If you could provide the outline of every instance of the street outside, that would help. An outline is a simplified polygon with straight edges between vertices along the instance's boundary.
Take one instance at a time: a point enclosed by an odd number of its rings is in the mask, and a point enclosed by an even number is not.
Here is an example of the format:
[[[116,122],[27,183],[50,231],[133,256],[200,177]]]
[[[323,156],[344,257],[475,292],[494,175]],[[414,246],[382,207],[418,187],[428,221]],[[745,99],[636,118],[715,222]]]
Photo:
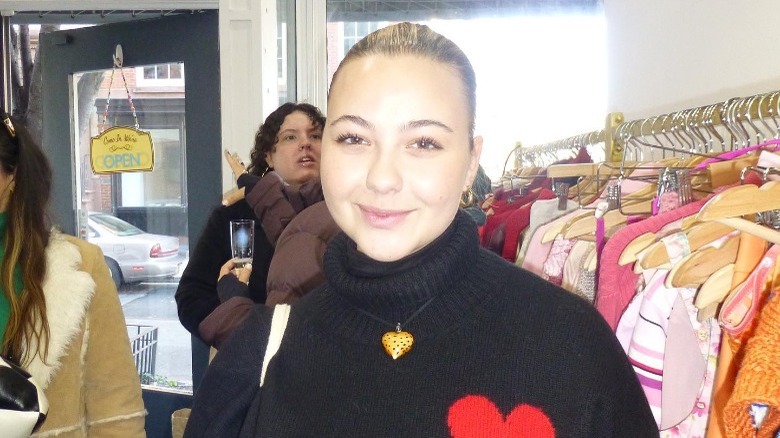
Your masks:
[[[170,383],[162,385],[174,389],[181,389],[191,391],[192,378],[191,373],[191,340],[189,332],[182,326],[178,319],[176,305],[174,297],[181,271],[187,265],[185,260],[176,277],[142,282],[133,284],[123,284],[118,291],[127,324],[158,327],[158,338],[154,376],[158,382],[165,381]],[[134,334],[136,330],[129,330],[130,337]]]

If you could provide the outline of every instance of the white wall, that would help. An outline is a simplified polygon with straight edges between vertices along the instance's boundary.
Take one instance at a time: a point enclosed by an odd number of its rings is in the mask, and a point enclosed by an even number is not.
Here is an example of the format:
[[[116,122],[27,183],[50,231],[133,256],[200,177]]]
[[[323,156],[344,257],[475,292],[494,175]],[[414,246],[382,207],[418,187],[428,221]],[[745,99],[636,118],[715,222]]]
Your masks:
[[[250,164],[250,153],[253,147],[255,133],[259,125],[278,105],[276,19],[277,21],[276,0],[220,0],[219,17],[221,108],[222,148],[238,153],[246,164]],[[221,163],[223,192],[230,191],[237,186],[227,161],[222,158]]]
[[[604,0],[607,25],[608,57],[608,112],[621,111],[630,120],[723,101],[731,97],[753,95],[780,89],[780,32],[777,21],[780,5],[777,0]]]

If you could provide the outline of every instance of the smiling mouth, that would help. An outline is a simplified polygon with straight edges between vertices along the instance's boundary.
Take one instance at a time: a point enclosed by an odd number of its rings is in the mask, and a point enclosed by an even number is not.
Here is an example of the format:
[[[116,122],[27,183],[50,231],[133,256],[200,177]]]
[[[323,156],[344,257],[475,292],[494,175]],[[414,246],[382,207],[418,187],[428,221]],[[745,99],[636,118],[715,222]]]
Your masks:
[[[315,163],[316,161],[314,158],[314,157],[308,155],[303,157],[298,160],[299,163]]]
[[[365,221],[372,227],[382,229],[390,229],[396,227],[404,221],[410,212],[407,210],[391,210],[379,209],[360,205],[359,207]]]

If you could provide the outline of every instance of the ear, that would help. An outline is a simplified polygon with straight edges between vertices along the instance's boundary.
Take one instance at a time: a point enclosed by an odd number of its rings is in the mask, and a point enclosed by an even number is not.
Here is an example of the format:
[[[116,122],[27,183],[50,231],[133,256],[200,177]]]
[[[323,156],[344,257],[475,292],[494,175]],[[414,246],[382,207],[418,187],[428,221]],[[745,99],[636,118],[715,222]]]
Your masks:
[[[266,152],[264,157],[266,162],[267,163],[269,168],[272,169],[274,168],[273,160],[273,156],[271,152]]]
[[[470,160],[465,183],[463,187],[472,185],[478,171],[483,144],[483,140],[482,136],[475,136],[473,139],[473,146],[469,152]]]

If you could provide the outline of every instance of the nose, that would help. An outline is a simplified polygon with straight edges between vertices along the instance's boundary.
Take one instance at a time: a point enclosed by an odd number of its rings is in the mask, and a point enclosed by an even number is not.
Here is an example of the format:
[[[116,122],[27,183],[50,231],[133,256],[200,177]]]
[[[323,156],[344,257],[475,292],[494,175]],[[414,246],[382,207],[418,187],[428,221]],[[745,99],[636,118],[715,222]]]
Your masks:
[[[403,185],[403,179],[398,161],[398,157],[394,156],[394,151],[384,151],[376,153],[368,170],[366,178],[366,185],[368,189],[377,193],[381,193],[385,194],[399,191]]]
[[[310,135],[303,135],[301,138],[301,142],[300,142],[298,147],[299,151],[310,150],[312,149],[313,145],[313,141]]]

